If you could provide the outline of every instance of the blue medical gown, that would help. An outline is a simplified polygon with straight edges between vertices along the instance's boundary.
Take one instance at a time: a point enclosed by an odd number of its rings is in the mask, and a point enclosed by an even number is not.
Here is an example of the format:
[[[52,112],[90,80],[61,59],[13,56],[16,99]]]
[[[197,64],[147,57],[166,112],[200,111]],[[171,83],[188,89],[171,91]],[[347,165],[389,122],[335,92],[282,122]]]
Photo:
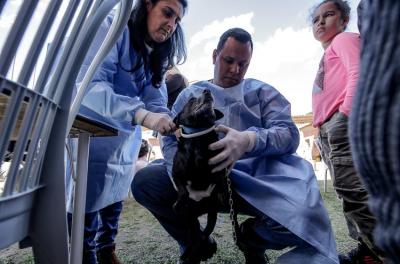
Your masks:
[[[141,131],[140,126],[131,124],[137,109],[144,108],[153,112],[169,112],[167,106],[167,91],[164,81],[160,88],[155,88],[151,83],[151,72],[142,65],[136,71],[130,72],[135,66],[139,60],[138,55],[131,45],[129,39],[129,30],[127,26],[122,35],[98,68],[89,87],[80,107],[79,114],[107,124],[118,129],[118,136],[112,137],[92,137],[90,142],[88,172],[86,208],[86,212],[97,211],[109,205],[122,200],[126,198],[134,175],[134,167],[141,144]],[[97,34],[80,70],[77,80],[78,87],[101,44],[112,22],[112,16],[109,16],[103,23]],[[69,194],[67,199],[69,212],[72,207],[72,184],[67,174],[67,187]],[[73,148],[76,153],[76,142],[72,142]]]
[[[224,118],[216,122],[241,131],[256,131],[257,139],[254,149],[236,162],[231,173],[231,177],[234,188],[245,200],[264,213],[316,248],[324,255],[338,263],[335,240],[330,223],[311,164],[294,154],[299,144],[299,132],[291,118],[290,105],[286,99],[274,88],[260,81],[253,79],[246,79],[236,86],[225,89],[206,81],[195,83],[181,93],[172,109],[173,115],[179,113],[190,97],[200,95],[204,89],[209,89],[213,95],[215,102],[215,107],[224,113]],[[163,137],[163,151],[170,175],[173,157],[176,151],[176,139],[172,137]]]

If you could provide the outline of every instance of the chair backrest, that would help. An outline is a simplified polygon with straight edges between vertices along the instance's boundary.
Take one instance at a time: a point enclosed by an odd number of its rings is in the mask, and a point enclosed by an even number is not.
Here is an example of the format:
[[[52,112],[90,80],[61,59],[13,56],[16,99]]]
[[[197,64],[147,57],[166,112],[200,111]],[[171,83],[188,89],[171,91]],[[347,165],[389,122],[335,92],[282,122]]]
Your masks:
[[[10,78],[9,73],[13,67],[18,49],[29,25],[33,20],[33,15],[39,1],[23,1],[2,48],[0,54],[0,162],[1,166],[0,181],[0,249],[5,248],[14,243],[24,241],[24,244],[32,247],[36,263],[68,263],[68,243],[65,204],[64,155],[64,142],[70,128],[68,121],[75,118],[76,112],[71,113],[72,94],[79,68],[101,23],[110,11],[120,1],[114,0],[107,1],[77,0],[67,1],[68,3],[59,24],[54,25],[63,0],[53,0],[48,3],[46,10],[41,18],[39,27],[31,43],[17,78]],[[52,27],[57,27],[56,32],[49,48],[45,47]],[[5,1],[0,1],[0,15],[8,9]],[[104,49],[110,48],[117,38],[114,33]],[[39,60],[42,49],[46,49],[46,55],[43,64]],[[68,39],[65,43],[62,54],[57,54],[68,32]],[[29,85],[33,74],[37,74],[34,85]],[[38,75],[34,70],[38,65],[42,65]],[[127,3],[132,6],[132,1],[121,1],[123,5]],[[126,12],[120,24],[126,23]],[[98,63],[107,52],[103,50]],[[121,32],[121,25],[116,30]]]

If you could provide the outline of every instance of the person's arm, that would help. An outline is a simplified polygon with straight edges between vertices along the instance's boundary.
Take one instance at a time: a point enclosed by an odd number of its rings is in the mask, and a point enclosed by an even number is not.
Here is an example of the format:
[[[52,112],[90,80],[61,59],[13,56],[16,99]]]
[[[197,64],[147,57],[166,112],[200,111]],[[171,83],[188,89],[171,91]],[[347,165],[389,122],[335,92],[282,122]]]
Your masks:
[[[115,93],[114,87],[114,77],[117,71],[117,66],[120,62],[119,53],[123,46],[129,44],[129,36],[128,29],[125,29],[122,35],[98,68],[86,93],[81,104],[86,107],[107,119],[122,122],[131,122],[137,110],[144,107],[144,105],[138,97],[132,97]],[[76,84],[78,87],[105,37],[113,19],[108,17],[102,24],[95,38],[80,70]]]
[[[103,61],[97,70],[82,103],[86,107],[107,119],[122,122],[128,122],[134,124],[142,125],[148,128],[164,133],[174,129],[174,125],[168,114],[169,110],[166,106],[167,102],[167,96],[165,84],[158,88],[154,87],[148,79],[147,84],[144,88],[136,87],[129,82],[126,83],[128,89],[133,89],[129,94],[136,93],[136,96],[130,96],[116,93],[114,87],[114,78],[117,71],[117,65],[126,65],[130,67],[136,63],[130,61],[132,58],[126,54],[130,47],[129,33],[127,27],[122,36]],[[107,32],[112,20],[110,19],[105,21],[97,34],[94,42],[81,70],[78,80],[82,80],[84,75]],[[125,53],[125,57],[120,55]]]
[[[231,167],[238,159],[247,158],[265,155],[281,155],[294,153],[298,147],[299,141],[299,133],[297,128],[291,118],[290,104],[277,90],[267,85],[263,85],[258,95],[260,100],[261,127],[253,126],[244,131],[238,131],[234,129],[223,126],[216,127],[216,131],[226,133],[225,137],[209,146],[210,150],[223,150],[217,155],[210,159],[209,163],[216,166],[213,170],[213,172]]]
[[[265,85],[260,91],[260,108],[262,127],[253,126],[247,129],[247,131],[252,131],[256,132],[257,136],[253,149],[246,156],[275,155],[292,154],[297,150],[299,143],[299,132],[291,117],[291,107],[289,102],[275,89],[267,85]]]
[[[339,107],[339,111],[347,115],[349,114],[351,109],[353,97],[355,96],[359,75],[360,49],[360,41],[358,37],[352,34],[339,34],[332,43],[333,49],[339,58],[344,68],[345,68],[347,80],[345,90],[345,97],[343,102],[341,106]]]
[[[165,83],[164,80],[159,88],[155,88],[153,85],[149,84],[147,85],[140,96],[145,105],[145,109],[152,112],[159,113],[166,113],[170,115],[170,111],[167,107],[167,99],[168,97]]]
[[[165,82],[163,81],[160,87],[157,88],[150,84],[147,85],[143,91],[140,96],[141,100],[145,103],[145,107],[136,111],[134,122],[135,122],[144,126],[150,129],[160,132],[161,134],[166,133],[175,130],[175,125],[172,121],[170,112],[167,106],[167,92]]]

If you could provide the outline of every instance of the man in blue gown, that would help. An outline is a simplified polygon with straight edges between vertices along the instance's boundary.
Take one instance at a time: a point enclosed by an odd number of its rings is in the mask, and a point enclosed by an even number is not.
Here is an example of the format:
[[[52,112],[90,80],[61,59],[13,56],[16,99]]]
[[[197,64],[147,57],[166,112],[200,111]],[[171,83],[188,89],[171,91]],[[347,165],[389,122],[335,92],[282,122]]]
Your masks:
[[[209,160],[210,165],[215,165],[214,170],[230,169],[230,177],[233,186],[235,207],[239,213],[251,216],[240,225],[241,234],[239,242],[243,245],[247,264],[267,263],[264,253],[266,249],[276,249],[292,248],[278,258],[277,263],[297,263],[318,264],[338,263],[335,241],[329,219],[320,194],[316,179],[311,165],[295,154],[299,141],[299,132],[291,118],[290,104],[278,91],[266,83],[253,79],[244,79],[253,52],[253,45],[250,34],[239,27],[227,31],[221,36],[217,48],[213,53],[214,76],[212,80],[194,83],[180,94],[172,109],[173,116],[177,114],[191,97],[200,95],[204,89],[209,89],[214,97],[215,108],[224,113],[224,118],[220,119],[215,130],[225,136],[208,147],[213,150],[222,150],[219,154]],[[185,224],[173,210],[172,206],[178,196],[170,177],[173,158],[176,151],[176,138],[172,136],[163,137],[163,152],[166,164],[149,166],[138,173],[133,180],[132,189],[135,199],[150,211],[167,231],[179,243],[182,253],[190,243]],[[180,263],[199,263],[199,261],[186,261]],[[210,239],[207,243],[211,245],[214,241]],[[225,213],[230,208],[222,208]]]

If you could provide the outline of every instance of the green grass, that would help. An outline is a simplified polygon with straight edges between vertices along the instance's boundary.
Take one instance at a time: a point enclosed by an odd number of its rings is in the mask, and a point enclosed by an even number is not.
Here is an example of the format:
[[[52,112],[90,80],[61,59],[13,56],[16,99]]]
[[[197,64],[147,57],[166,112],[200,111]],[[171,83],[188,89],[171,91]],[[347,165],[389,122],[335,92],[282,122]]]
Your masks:
[[[170,238],[157,221],[149,212],[138,204],[133,199],[128,199],[124,204],[124,210],[120,222],[120,228],[117,240],[117,254],[123,263],[136,263],[141,264],[152,263],[175,264],[179,255],[178,247],[174,240]],[[206,263],[219,263],[234,264],[245,263],[241,253],[235,246],[233,242],[230,220],[228,215],[222,214],[214,232],[214,236],[218,244],[218,250],[215,256]],[[338,252],[346,252],[357,245],[354,241],[348,237],[346,224],[343,216],[341,203],[337,198],[332,189],[332,184],[328,181],[328,193],[322,193],[334,230],[337,244]],[[27,263],[33,263],[31,249],[17,250],[15,246],[6,250],[0,251],[0,264]],[[283,252],[275,251],[266,252],[272,261]],[[322,183],[320,185],[322,191]]]

